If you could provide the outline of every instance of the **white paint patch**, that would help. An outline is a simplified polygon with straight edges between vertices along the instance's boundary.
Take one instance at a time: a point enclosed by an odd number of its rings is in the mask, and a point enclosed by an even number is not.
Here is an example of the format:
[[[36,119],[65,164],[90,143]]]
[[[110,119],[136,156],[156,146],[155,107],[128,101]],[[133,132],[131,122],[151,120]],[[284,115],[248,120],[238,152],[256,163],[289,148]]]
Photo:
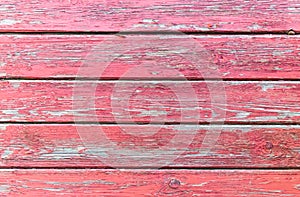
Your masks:
[[[165,111],[149,110],[145,110],[141,111],[141,113],[137,116],[156,116],[163,115],[167,115],[167,112]]]
[[[19,115],[19,110],[2,110],[2,113],[8,115]]]
[[[0,25],[12,25],[22,22],[20,20],[10,19],[4,19],[0,21]]]
[[[48,191],[57,192],[62,191],[65,189],[61,188],[43,188],[43,190]]]
[[[208,184],[208,182],[204,182],[199,184],[194,184],[191,186],[200,187],[201,187],[207,184]]]
[[[9,191],[10,186],[8,185],[0,185],[0,193],[8,193]]]
[[[80,157],[81,155],[76,147],[72,148],[73,147],[55,147],[55,149],[50,153],[46,153],[42,155],[42,157],[55,159],[58,160],[69,158],[76,157]]]
[[[29,113],[33,115],[38,116],[39,114],[36,110],[36,109],[32,110],[29,110]]]
[[[15,35],[12,37],[17,38],[23,38],[27,36],[25,35]]]
[[[292,7],[288,7],[288,10],[291,11],[297,11],[299,9],[300,11],[300,8]]]
[[[146,23],[157,23],[158,21],[159,20],[151,19],[143,19],[143,22]]]
[[[283,70],[283,69],[277,66],[273,68],[275,69],[273,70],[281,71],[279,70]]]
[[[275,51],[274,50],[272,54],[275,56],[281,56],[287,53],[293,53],[294,51],[289,49],[289,50]]]
[[[175,30],[188,29],[192,29],[200,31],[209,31],[210,29],[211,28],[204,27],[193,25],[174,25],[170,27],[170,29]]]
[[[285,118],[296,117],[300,116],[300,112],[285,111],[283,111],[279,113],[279,118]]]
[[[67,110],[63,111],[49,111],[46,113],[52,116],[60,116],[69,115],[73,113],[72,111]]]
[[[236,118],[243,119],[243,118],[247,118],[250,114],[249,112],[238,112],[236,116]]]
[[[6,76],[6,72],[2,72],[4,71],[0,72],[0,77],[5,77]]]
[[[43,24],[43,22],[38,20],[34,20],[36,21],[30,21],[29,24]]]
[[[13,88],[18,89],[20,87],[20,83],[18,82],[12,82],[11,85]]]
[[[198,131],[196,130],[200,129],[200,127],[196,125],[175,125],[173,128],[178,131]],[[205,128],[207,128],[206,126]]]
[[[158,72],[154,71],[150,73],[153,75],[158,75],[160,73]]]
[[[7,125],[0,125],[0,130],[5,131],[7,127]]]
[[[0,5],[0,11],[4,11],[7,12],[10,11],[8,12],[15,11],[16,10],[14,5],[8,4],[2,4],[4,5]]]
[[[251,30],[258,30],[263,28],[263,27],[255,23],[255,25],[254,23],[251,27],[250,25],[249,28]]]
[[[1,156],[2,159],[6,159],[7,158],[14,153],[13,152],[13,151],[6,149],[8,150],[5,150]]]
[[[261,83],[258,85],[260,85],[263,91],[269,91],[267,90],[272,89],[276,86],[273,84],[267,84]]]
[[[272,55],[273,53],[273,56],[280,56],[284,54],[282,51],[273,51]]]

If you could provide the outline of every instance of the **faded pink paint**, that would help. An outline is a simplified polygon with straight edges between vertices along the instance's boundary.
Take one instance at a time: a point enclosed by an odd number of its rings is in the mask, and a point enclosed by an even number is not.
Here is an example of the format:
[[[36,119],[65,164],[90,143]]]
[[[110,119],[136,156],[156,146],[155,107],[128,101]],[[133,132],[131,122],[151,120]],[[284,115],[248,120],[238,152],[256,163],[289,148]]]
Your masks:
[[[0,190],[3,195],[24,196],[58,195],[77,196],[127,196],[170,196],[187,197],[195,195],[204,196],[230,196],[235,197],[242,196],[269,197],[270,195],[275,197],[288,195],[293,196],[300,196],[299,184],[300,176],[299,170],[281,171],[267,170],[168,170],[160,170],[156,171],[152,170],[91,170],[87,169],[79,170],[55,170],[51,169],[45,170],[32,170],[1,170],[1,185]]]
[[[295,0],[248,1],[236,0],[228,1],[168,0],[164,1],[74,0],[0,0],[0,32],[43,32],[48,34],[35,35],[25,34],[0,35],[0,78],[4,79],[0,84],[0,166],[4,168],[32,168],[39,167],[47,169],[0,169],[0,196],[39,196],[43,195],[94,196],[290,196],[300,196],[300,174],[298,170],[186,170],[188,168],[266,168],[299,168],[300,129],[298,125],[285,125],[300,123],[300,84],[298,80],[300,76],[299,39],[300,24],[299,2]],[[76,75],[93,48],[105,40],[114,36],[101,34],[102,32],[135,31],[151,31],[160,29],[187,32],[221,33],[217,35],[161,35],[157,42],[153,41],[152,46],[184,42],[191,38],[212,55],[207,65],[212,65],[218,76],[212,74],[204,79],[220,78],[233,81],[204,81],[202,74],[188,59],[188,52],[158,53],[154,48],[129,51],[124,55],[121,51],[111,54],[110,50],[103,54],[119,56],[109,66],[100,78],[95,70],[89,70],[93,75]],[[163,146],[178,132],[184,135],[196,134],[194,140],[186,147],[178,141],[175,148],[187,150],[167,166],[173,170],[143,170],[73,169],[78,168],[102,168],[110,166],[88,152],[86,145],[89,141],[83,142],[75,128],[87,129],[93,127],[102,128],[108,138],[117,143],[120,153],[125,146],[135,149],[142,146],[147,150]],[[218,139],[208,155],[202,155],[201,146],[206,133],[216,131],[198,123],[209,123],[213,114],[218,115],[212,121],[224,121],[213,109],[214,107],[226,114],[225,123],[234,125],[224,125]],[[208,84],[225,86],[226,104],[212,101]],[[93,84],[99,85],[95,91],[97,112],[84,102],[94,100],[85,91]],[[143,55],[147,52],[151,61],[162,62],[144,69],[136,67],[146,62]],[[127,162],[125,153],[119,166],[126,168],[136,167],[136,163]],[[129,34],[116,38],[115,49],[119,50]],[[139,134],[159,128],[159,132],[149,136],[134,136],[132,132]],[[285,33],[289,35],[237,35],[241,33]],[[187,85],[193,88],[198,98],[198,102],[192,102]],[[190,124],[178,130],[178,125],[163,125],[164,122]],[[72,97],[76,86],[85,97]],[[150,122],[151,117],[157,125],[134,125],[135,122],[144,123]],[[81,77],[90,81],[66,81],[57,79],[71,79]],[[174,88],[186,96],[180,99],[173,93]],[[111,104],[114,99],[118,105],[115,115]],[[150,79],[155,81],[132,82],[132,79]],[[85,101],[75,110],[74,101]],[[116,123],[116,119],[126,124],[107,125],[102,123]],[[118,96],[114,94],[116,84],[121,88]],[[63,35],[50,35],[51,32],[68,33]],[[89,124],[75,125],[74,120]],[[172,149],[168,154],[176,155],[176,149]],[[145,157],[136,157],[137,161],[144,161]],[[136,71],[124,75],[130,68]],[[149,36],[137,34],[141,39]],[[130,81],[113,81],[121,78]],[[174,75],[174,70],[179,71],[180,75]],[[184,79],[202,80],[198,81],[185,81]],[[220,125],[214,125],[215,129],[221,129]],[[74,32],[86,34],[75,36]],[[36,125],[37,121],[48,123]],[[236,35],[221,35],[230,32]],[[125,98],[129,95],[128,107]],[[102,35],[91,35],[93,31]],[[106,64],[99,59],[98,64]],[[67,168],[59,170],[52,167]],[[95,124],[87,123],[94,120]]]
[[[0,117],[0,121],[10,121],[15,122],[20,121],[33,122],[31,121],[62,122],[88,122],[92,121],[99,122],[105,122],[132,123],[136,122],[177,123],[218,122],[235,123],[239,122],[246,123],[299,123],[299,113],[300,109],[297,105],[300,101],[300,84],[297,82],[290,82],[270,81],[266,82],[258,81],[222,81],[217,82],[211,81],[202,82],[200,81],[184,81],[180,82],[172,81],[155,81],[151,82],[141,81],[135,82],[117,81],[102,81],[98,82],[94,81],[77,82],[67,81],[38,81],[40,80],[28,81],[13,80],[0,82],[0,94],[1,100]],[[223,86],[224,84],[226,100],[219,103],[211,103],[214,96],[208,89],[208,85]],[[182,96],[178,97],[174,91],[175,90],[183,95],[189,95],[190,91],[194,91],[197,98],[191,98]],[[95,94],[90,95],[87,90],[96,86]],[[75,87],[80,94],[74,95],[73,91]],[[223,117],[225,111],[227,117]],[[190,88],[186,89],[188,83]],[[211,116],[214,111],[215,115]]]
[[[156,125],[86,125],[55,124],[27,125],[20,124],[14,125],[9,124],[0,130],[1,146],[0,154],[1,160],[0,167],[47,167],[51,168],[56,167],[70,168],[79,167],[112,167],[107,163],[103,163],[102,159],[111,156],[106,154],[113,150],[120,153],[124,151],[124,154],[119,159],[123,161],[118,167],[123,168],[129,168],[136,165],[124,150],[152,150],[164,147],[179,132],[183,138],[190,136],[194,137],[192,143],[186,147],[182,143],[178,142],[174,145],[177,149],[169,149],[165,156],[175,154],[179,157],[169,164],[168,167],[173,168],[183,168],[187,167],[198,168],[207,167],[222,168],[226,167],[231,168],[261,168],[270,167],[274,168],[283,167],[288,167],[292,168],[299,167],[300,126],[265,126],[243,125],[223,126],[219,137],[217,141],[212,147],[208,155],[203,154],[202,146],[202,142],[207,132],[216,132],[221,127],[215,126],[202,126],[192,125],[181,127],[178,125],[170,125],[166,126]],[[84,143],[77,132],[77,128],[84,129],[89,131],[91,127],[101,129],[106,135],[107,139],[117,144],[117,148],[107,145],[103,147],[104,139],[98,139],[98,149],[102,154],[93,153],[85,145],[91,142],[86,140]],[[138,135],[149,130],[157,130],[157,133],[152,136],[142,137]],[[137,154],[136,162],[144,161],[145,157]],[[156,162],[155,158],[160,159],[158,156],[152,155],[152,157],[146,156]],[[185,150],[180,156],[177,152]],[[132,135],[128,133],[136,133],[137,135]],[[153,161],[153,168],[161,166],[155,166]]]
[[[187,59],[184,58],[187,54],[181,51],[157,51],[158,49],[154,47],[150,48],[142,48],[139,50],[125,52],[117,49],[122,47],[125,41],[133,37],[137,37],[142,40],[152,36],[148,35],[127,36],[123,39],[116,36],[94,35],[42,35],[44,36],[30,35],[22,36],[18,35],[6,36],[2,35],[0,38],[0,77],[5,78],[73,78],[77,77],[109,79],[185,79],[203,79],[203,73],[209,72],[207,62],[203,62],[204,66],[200,65],[195,65]],[[263,35],[259,36],[240,36],[236,35],[230,36],[178,36],[173,37],[162,35],[156,43],[160,45],[169,45],[172,43],[184,42],[189,39],[194,38],[203,49],[211,53],[211,61],[216,67],[215,72],[205,76],[206,79],[214,78],[231,79],[298,79],[300,76],[300,60],[299,56],[300,50],[298,44],[300,40],[300,36],[285,36],[279,35],[267,36]],[[79,72],[79,67],[84,65],[88,55],[97,45],[106,40],[111,40],[115,41],[115,58],[100,76],[96,69],[101,68],[105,63],[99,51],[99,56],[95,61],[98,65],[90,68],[89,76]],[[161,62],[161,64],[154,64],[146,68],[140,65],[149,61],[149,57],[152,62]],[[107,55],[113,55],[106,51]],[[156,42],[151,45],[155,46]],[[132,72],[128,72],[131,68]],[[122,58],[122,55],[127,57]]]
[[[0,23],[1,31],[25,32],[38,32],[42,31],[53,32],[59,32],[82,31],[86,32],[105,31],[121,31],[133,28],[146,31],[151,27],[162,28],[172,30],[210,32],[249,32],[276,31],[285,32],[292,28],[298,32],[300,28],[299,5],[297,1],[291,0],[284,1],[280,0],[262,1],[264,2],[236,0],[226,2],[214,0],[210,1],[206,0],[202,1],[188,0],[189,1],[171,0],[161,1],[157,0],[141,1],[136,1],[128,0],[122,1],[114,0],[110,1],[106,0],[90,0],[86,1],[80,0],[40,0],[38,1],[26,0],[13,1],[9,0],[1,0],[2,9],[5,14],[0,16]]]

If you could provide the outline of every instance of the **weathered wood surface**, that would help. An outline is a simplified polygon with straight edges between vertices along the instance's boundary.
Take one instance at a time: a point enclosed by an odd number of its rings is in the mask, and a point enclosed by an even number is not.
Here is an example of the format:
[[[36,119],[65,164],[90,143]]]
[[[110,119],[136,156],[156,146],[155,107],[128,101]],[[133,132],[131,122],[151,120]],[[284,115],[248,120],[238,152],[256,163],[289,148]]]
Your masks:
[[[197,168],[207,167],[212,168],[273,168],[300,167],[300,126],[237,125],[213,126],[187,125],[183,126],[177,125],[82,125],[55,125],[44,124],[38,125],[2,124],[0,132],[0,147],[1,167],[59,167],[63,168],[72,167],[101,167],[140,168],[144,165],[136,165],[145,161],[144,166],[152,168],[169,167],[184,168],[188,167]],[[149,152],[153,150],[159,150],[164,151],[164,157],[168,157],[167,166],[158,165],[162,159],[160,154],[145,155],[140,152]],[[203,143],[205,137],[212,133],[218,133],[216,141],[207,146]],[[94,141],[95,132],[102,132],[107,136]],[[91,138],[87,138],[81,135],[84,129]],[[134,159],[128,150],[136,151]],[[107,140],[115,143],[116,145],[106,144]],[[178,135],[181,140],[174,140]],[[147,161],[152,160],[152,167]],[[107,156],[113,162],[109,163]],[[120,154],[116,160],[116,153]],[[172,141],[172,145],[168,144]]]
[[[0,196],[52,196],[56,195],[81,196],[300,196],[300,164],[300,86],[300,59],[299,36],[292,35],[300,32],[300,3],[295,0],[248,1],[234,0],[229,1],[169,0],[164,1],[74,0],[0,0],[0,79],[0,127]],[[179,31],[189,33],[202,32],[202,34],[185,35]],[[267,35],[267,33],[284,33],[289,35]],[[243,168],[249,170],[227,170],[230,168]],[[279,169],[288,168],[290,170],[271,170],[267,168]],[[122,170],[103,168],[127,168]],[[128,33],[115,35],[119,31]],[[69,81],[76,78],[80,81]]]
[[[0,82],[0,96],[1,100],[0,115],[0,121],[5,122],[9,121],[42,122],[106,122],[133,123],[137,122],[146,123],[179,123],[218,122],[233,123],[237,122],[248,123],[299,123],[300,111],[298,104],[300,100],[300,84],[296,82],[270,81],[204,81],[200,82],[194,81],[123,81],[79,81],[75,82],[69,81],[50,81],[11,80]]]
[[[2,170],[0,175],[1,183],[1,195],[26,196],[48,195],[89,196],[172,196],[254,196],[266,197],[271,196],[300,196],[300,191],[299,186],[300,174],[299,170],[279,171],[268,170],[270,171],[252,170],[247,171],[241,170],[208,170],[204,171],[198,170],[161,170],[159,171],[147,170],[59,170],[47,169],[49,170]]]
[[[42,0],[38,1],[30,0],[1,0],[1,6],[0,27],[1,31],[19,31],[23,32],[46,31],[57,31],[61,32],[70,31],[82,31],[86,32],[95,31],[119,31],[131,29],[138,30],[143,30],[164,29],[186,31],[208,31],[237,32],[286,31],[292,28],[300,31],[299,2],[293,0],[249,1],[233,0],[225,2],[223,1],[210,1],[206,0],[202,1],[190,0],[183,1],[175,0],[169,0],[162,2],[157,0],[145,1],[134,1],[130,0],[120,1],[115,0],[111,1],[103,0]]]
[[[227,79],[299,79],[300,75],[300,49],[298,44],[300,40],[299,36],[262,35],[258,36],[240,35],[224,36],[220,35],[216,36],[160,35],[127,35],[122,37],[118,36],[90,35],[0,35],[0,78],[77,78],[126,79],[203,79],[212,79],[216,78]],[[198,47],[200,54],[192,55],[197,57],[198,61],[191,62],[189,54]],[[132,47],[139,43],[140,47]],[[149,47],[149,39],[152,39]],[[201,55],[202,51],[207,55]],[[107,49],[110,44],[111,48]]]

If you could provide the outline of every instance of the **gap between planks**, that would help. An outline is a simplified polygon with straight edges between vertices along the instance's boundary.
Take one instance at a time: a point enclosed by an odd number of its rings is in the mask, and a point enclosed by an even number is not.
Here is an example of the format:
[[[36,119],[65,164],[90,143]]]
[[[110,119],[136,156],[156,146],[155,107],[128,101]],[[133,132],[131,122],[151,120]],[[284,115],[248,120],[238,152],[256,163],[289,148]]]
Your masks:
[[[206,126],[220,128],[224,128],[224,126],[235,126],[239,127],[244,126],[270,126],[272,129],[275,125],[276,127],[285,126],[299,126],[300,129],[300,123],[296,122],[243,122],[235,121],[225,122],[227,121],[221,122],[167,122],[136,122],[138,123],[130,122],[106,122],[108,121],[103,122],[83,121],[60,121],[62,122],[56,121],[33,121],[35,122],[27,121],[0,121],[0,126],[5,125],[60,125],[90,125],[109,126],[114,125],[119,126],[126,125],[131,126],[129,125],[136,126],[143,126],[147,125],[152,126],[164,126],[162,125],[170,126],[174,125],[174,126],[178,125],[185,126]]]
[[[122,79],[118,80],[114,79],[115,80],[99,79],[48,79],[33,79],[29,78],[25,79],[20,79],[2,78],[4,79],[0,79],[0,81],[13,82],[43,82],[59,83],[66,82],[74,82],[78,83],[81,82],[85,82],[90,83],[88,82],[109,83],[120,83],[124,82],[131,83],[138,83],[143,82],[147,83],[147,82],[151,83],[155,82],[159,83],[162,82],[166,83],[170,82],[171,83],[175,82],[182,83],[194,83],[206,81],[209,82],[215,82],[219,83],[226,82],[226,81],[234,83],[235,81],[239,83],[240,84],[249,84],[253,83],[253,84],[261,82],[266,83],[272,83],[276,82],[276,84],[284,84],[288,82],[290,84],[299,84],[300,80],[300,79],[296,80],[281,79],[277,80],[272,79],[264,80],[255,80],[257,79],[251,80],[243,80],[245,79],[237,80],[233,79],[235,80],[209,79],[185,80],[172,79],[160,80],[162,79],[156,80],[152,80],[146,79],[138,80]]]
[[[298,34],[298,32],[296,32],[292,29],[287,29],[289,30],[281,31],[260,31],[256,32],[242,31],[170,31],[117,31],[91,31],[87,32],[81,31],[66,31],[62,32],[52,31],[41,31],[29,32],[23,31],[25,32],[20,32],[6,31],[0,32],[0,35],[114,35],[118,34],[125,35],[180,35],[184,34],[189,35],[239,35],[287,35],[294,36]],[[292,31],[296,34],[294,34],[292,35],[288,33]]]
[[[6,167],[0,166],[0,173],[1,171],[28,170],[34,170],[38,171],[49,170],[64,170],[68,171],[79,170],[99,170],[108,171],[112,170],[119,171],[128,171],[126,170],[135,171],[141,171],[139,170],[145,171],[143,170],[149,171],[153,170],[158,171],[173,171],[180,172],[181,170],[196,171],[229,171],[227,172],[236,171],[252,171],[257,172],[280,171],[284,172],[295,171],[295,170],[300,171],[300,167],[248,167],[250,166],[242,167],[175,167],[177,166],[171,167],[163,167],[159,168],[155,167],[120,167],[116,168],[110,167],[102,167],[92,166],[94,167],[81,165],[79,166],[61,166],[63,167],[55,166],[45,166],[47,167],[39,166],[33,166],[35,167],[30,166],[26,167],[27,166],[22,166]]]
[[[152,79],[146,78],[134,78],[130,79],[130,78],[123,79],[109,78],[101,79],[97,78],[81,77],[58,77],[60,78],[54,77],[49,77],[37,78],[27,77],[29,78],[23,77],[8,77],[8,78],[0,76],[0,81],[10,81],[15,82],[20,81],[18,82],[27,81],[40,81],[44,82],[49,81],[53,81],[53,82],[57,81],[70,82],[68,81],[79,82],[91,82],[95,81],[100,82],[150,82],[183,82],[195,82],[199,81],[199,82],[203,81],[212,82],[220,82],[224,81],[235,82],[233,81],[242,82],[246,82],[244,83],[252,82],[256,83],[257,82],[291,82],[296,81],[294,82],[299,82],[300,80],[299,78],[266,78],[226,78],[222,79],[214,78],[210,78],[206,79],[202,78],[197,79],[181,78],[150,78]]]

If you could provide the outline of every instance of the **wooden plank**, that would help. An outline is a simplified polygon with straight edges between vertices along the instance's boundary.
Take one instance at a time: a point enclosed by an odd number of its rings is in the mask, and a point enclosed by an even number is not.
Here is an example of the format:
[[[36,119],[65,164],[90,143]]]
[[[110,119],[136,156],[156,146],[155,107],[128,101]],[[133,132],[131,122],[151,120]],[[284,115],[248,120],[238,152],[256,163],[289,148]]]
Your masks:
[[[0,52],[1,62],[0,77],[5,78],[75,78],[128,79],[142,78],[147,79],[213,79],[217,78],[226,79],[300,79],[299,36],[282,36],[276,35],[268,36],[264,35],[256,36],[241,35],[237,36],[219,36],[157,35],[127,35],[122,37],[116,36],[93,35],[0,35]],[[193,56],[197,61],[192,62]],[[198,48],[199,53],[194,49]]]
[[[220,170],[211,170],[207,171],[195,170],[161,170],[159,171],[145,170],[59,170],[47,169],[49,170],[1,170],[1,195],[27,196],[48,195],[89,196],[173,196],[261,196],[265,197],[270,196],[300,196],[299,184],[300,176],[298,170],[280,171],[268,170],[270,171],[261,171],[251,170],[247,171],[241,170],[232,170],[228,171]]]
[[[273,168],[300,167],[300,126],[233,125],[215,126],[186,125],[182,126],[177,125],[71,125],[43,124],[39,125],[1,124],[0,137],[0,167],[66,167],[103,167],[138,168],[145,167],[158,168],[162,167],[181,168],[199,168],[203,167],[216,168]],[[206,141],[207,136],[215,136],[215,141]],[[102,132],[105,136],[98,134]],[[164,160],[164,165],[160,162]],[[161,152],[153,152],[157,150]],[[134,155],[130,154],[134,151]]]
[[[78,0],[42,0],[38,1],[28,0],[1,0],[1,12],[0,23],[1,31],[25,31],[29,32],[42,31],[121,31],[130,29],[139,30],[165,29],[187,31],[224,31],[228,32],[239,31],[250,32],[273,31],[286,31],[292,28],[296,30],[300,30],[299,11],[299,2],[292,0],[283,1],[279,0],[264,1],[262,2],[234,0],[228,2],[218,1],[210,1],[206,0],[202,1],[190,0],[183,1],[175,0],[169,0],[162,2],[157,0],[143,1],[138,1],[126,0],[121,2],[116,0],[111,1],[101,0],[90,0],[86,1]]]
[[[1,100],[0,115],[0,121],[5,122],[9,121],[44,122],[105,122],[132,123],[136,122],[145,123],[196,123],[219,122],[234,123],[238,122],[247,123],[299,123],[300,114],[298,105],[300,92],[300,82],[269,81],[265,82],[261,81],[176,81],[74,81],[9,80],[0,82],[0,96]]]

